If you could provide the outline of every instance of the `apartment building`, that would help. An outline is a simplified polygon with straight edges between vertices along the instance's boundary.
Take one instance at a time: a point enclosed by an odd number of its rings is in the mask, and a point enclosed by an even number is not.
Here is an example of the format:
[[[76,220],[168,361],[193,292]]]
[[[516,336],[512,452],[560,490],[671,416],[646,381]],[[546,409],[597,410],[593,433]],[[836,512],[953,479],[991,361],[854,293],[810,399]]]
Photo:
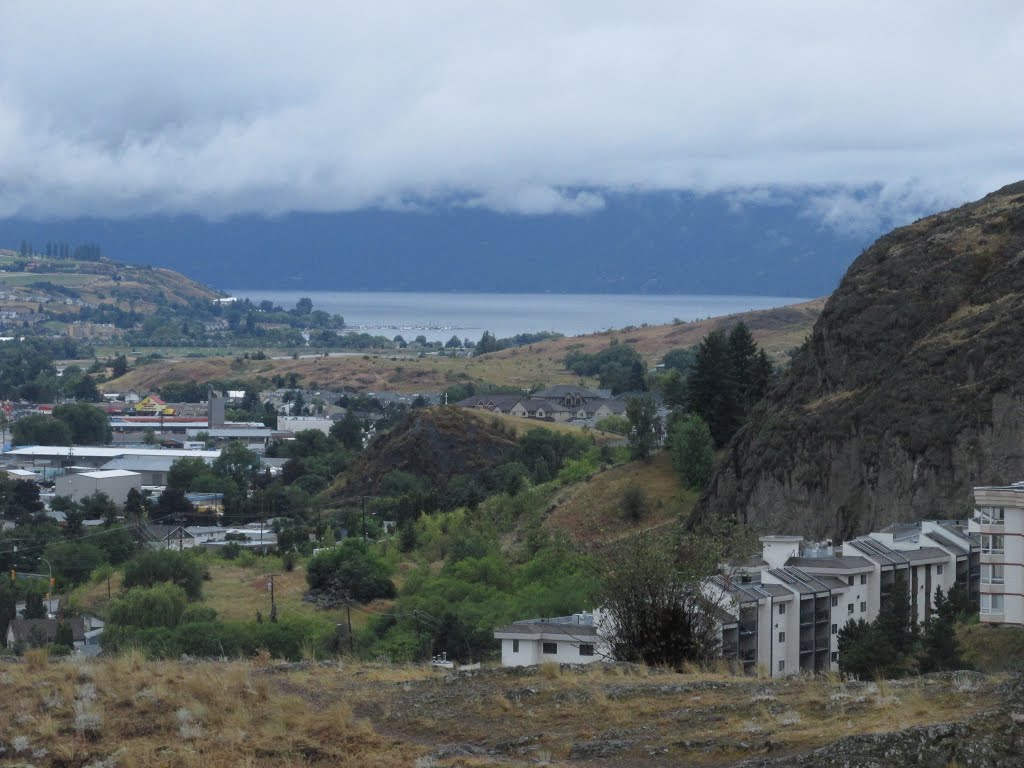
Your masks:
[[[974,516],[969,523],[969,530],[979,539],[979,598],[981,623],[1024,625],[1024,481],[1003,487],[978,487],[974,489],[976,507]]]
[[[731,575],[715,576],[707,591],[729,616],[721,624],[722,654],[749,674],[761,669],[776,677],[801,672],[819,672],[838,669],[838,633],[847,622],[857,620],[873,621],[892,598],[897,585],[904,584],[918,621],[926,622],[933,612],[936,587],[949,591],[956,583],[968,588],[971,582],[972,541],[963,525],[951,522],[927,521],[916,524],[893,527],[846,542],[841,546],[805,545],[800,536],[762,536],[762,557],[727,569]],[[1021,489],[1021,519],[1024,524],[1024,485]]]

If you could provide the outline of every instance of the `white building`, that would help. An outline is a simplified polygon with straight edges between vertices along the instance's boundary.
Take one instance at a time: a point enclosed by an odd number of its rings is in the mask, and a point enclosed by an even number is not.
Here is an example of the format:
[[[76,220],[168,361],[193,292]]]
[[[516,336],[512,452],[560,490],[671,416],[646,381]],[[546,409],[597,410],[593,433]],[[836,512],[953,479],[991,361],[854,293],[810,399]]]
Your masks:
[[[315,416],[278,416],[277,431],[295,433],[308,430],[319,430],[325,434],[329,434],[331,428],[335,422],[331,418]]]
[[[709,593],[731,617],[721,622],[722,654],[750,674],[761,670],[776,677],[801,672],[838,670],[838,633],[849,620],[873,621],[892,597],[898,584],[903,584],[918,622],[926,622],[932,615],[937,587],[947,592],[955,585],[962,585],[971,596],[971,539],[963,528],[950,522],[926,521],[917,524],[897,525],[844,543],[841,547],[805,546],[800,536],[762,536],[762,558],[736,565],[737,576],[716,576],[711,583]]]
[[[142,474],[125,470],[114,469],[83,472],[58,476],[55,481],[55,491],[57,496],[67,496],[76,502],[80,502],[87,497],[99,492],[106,494],[117,506],[124,507],[130,489],[140,490],[142,485]]]
[[[1024,481],[1005,487],[978,487],[974,489],[976,509],[969,526],[970,531],[978,537],[980,545],[980,619],[983,623],[998,624],[1024,625]]]
[[[594,614],[583,613],[570,616],[520,621],[496,630],[493,636],[501,641],[503,666],[527,666],[538,665],[549,661],[562,664],[586,664],[611,659],[610,646],[605,636],[600,632]]]

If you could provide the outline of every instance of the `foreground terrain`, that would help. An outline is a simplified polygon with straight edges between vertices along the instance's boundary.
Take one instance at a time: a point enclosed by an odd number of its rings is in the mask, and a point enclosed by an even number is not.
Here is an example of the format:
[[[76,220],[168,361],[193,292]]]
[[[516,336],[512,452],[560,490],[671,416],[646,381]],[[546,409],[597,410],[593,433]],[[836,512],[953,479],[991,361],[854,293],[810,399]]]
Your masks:
[[[618,666],[568,670],[552,667],[530,670],[487,669],[475,674],[455,674],[422,666],[351,665],[343,663],[274,664],[265,658],[233,662],[149,662],[135,654],[107,660],[55,663],[30,653],[25,662],[0,666],[0,682],[6,695],[0,701],[0,761],[39,766],[186,766],[267,765],[458,766],[524,765],[631,766],[834,765],[1019,766],[1024,706],[1019,679],[962,673],[936,675],[899,682],[851,683],[828,678],[773,681],[705,673],[679,674]]]

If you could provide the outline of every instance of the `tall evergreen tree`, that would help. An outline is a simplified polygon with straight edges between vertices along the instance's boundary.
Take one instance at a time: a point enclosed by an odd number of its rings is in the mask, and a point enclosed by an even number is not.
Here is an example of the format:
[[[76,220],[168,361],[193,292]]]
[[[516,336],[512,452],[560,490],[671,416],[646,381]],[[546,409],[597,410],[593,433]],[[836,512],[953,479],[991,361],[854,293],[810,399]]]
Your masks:
[[[957,604],[944,594],[941,587],[937,587],[934,601],[936,610],[925,626],[922,638],[923,652],[921,663],[921,672],[925,673],[929,672],[958,669],[962,667],[959,645],[956,636]]]
[[[689,408],[701,416],[708,425],[717,448],[723,446],[740,426],[742,413],[737,384],[730,358],[728,341],[723,331],[717,330],[708,334],[701,342],[697,350],[696,361],[688,381]]]

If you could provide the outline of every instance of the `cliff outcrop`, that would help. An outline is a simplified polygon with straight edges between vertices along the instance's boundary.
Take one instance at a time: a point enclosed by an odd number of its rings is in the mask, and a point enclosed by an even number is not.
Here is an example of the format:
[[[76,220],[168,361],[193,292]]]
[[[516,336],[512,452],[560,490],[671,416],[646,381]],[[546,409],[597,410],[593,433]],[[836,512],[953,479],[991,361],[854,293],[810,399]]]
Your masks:
[[[1007,186],[976,202],[916,222],[882,237],[852,264],[781,382],[756,409],[747,425],[732,440],[694,514],[696,518],[712,514],[736,514],[761,530],[845,539],[897,520],[963,517],[970,511],[972,486],[1024,480],[1024,184]]]

